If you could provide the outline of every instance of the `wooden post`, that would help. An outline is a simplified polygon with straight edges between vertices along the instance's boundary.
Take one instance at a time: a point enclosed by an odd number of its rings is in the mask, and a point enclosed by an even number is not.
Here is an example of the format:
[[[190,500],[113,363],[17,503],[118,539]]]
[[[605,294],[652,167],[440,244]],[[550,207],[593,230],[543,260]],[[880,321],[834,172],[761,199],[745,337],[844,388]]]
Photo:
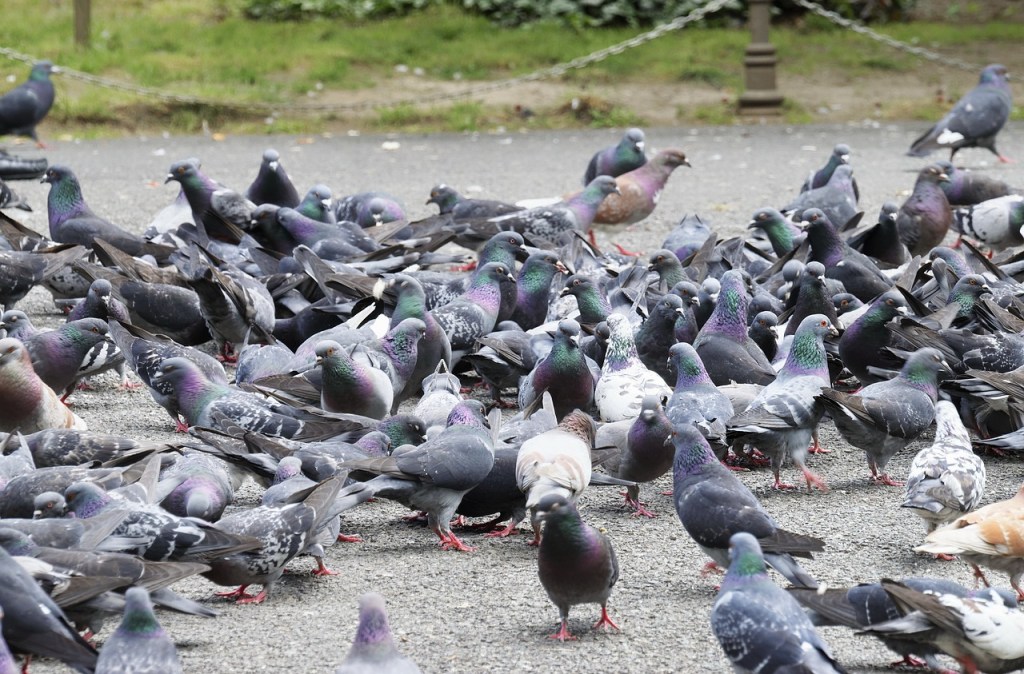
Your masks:
[[[776,89],[776,50],[769,40],[769,36],[771,0],[749,0],[749,13],[748,20],[751,32],[751,41],[746,49],[744,61],[745,81],[745,92],[738,98],[740,114],[762,115],[767,114],[780,114],[783,97]]]
[[[83,48],[88,48],[90,44],[91,2],[91,0],[74,0],[73,4],[74,18],[74,37],[76,46]]]

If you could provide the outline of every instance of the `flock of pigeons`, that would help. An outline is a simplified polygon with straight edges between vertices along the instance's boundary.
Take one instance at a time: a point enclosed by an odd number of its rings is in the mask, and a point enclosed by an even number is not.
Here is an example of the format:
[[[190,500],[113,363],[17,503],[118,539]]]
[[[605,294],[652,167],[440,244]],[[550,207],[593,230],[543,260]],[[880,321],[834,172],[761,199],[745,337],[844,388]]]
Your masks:
[[[863,224],[847,146],[840,144],[788,205],[754,212],[750,236],[721,240],[698,216],[685,216],[652,254],[602,253],[589,236],[595,223],[633,224],[651,215],[674,169],[689,165],[684,152],[670,148],[647,158],[642,130],[630,129],[618,144],[594,154],[578,192],[532,207],[466,198],[442,184],[430,192],[440,214],[409,222],[400,201],[380,191],[336,199],[320,184],[300,197],[274,150],[265,151],[256,179],[243,194],[219,185],[192,158],[172,163],[167,176],[181,191],[142,236],[124,230],[91,211],[71,167],[47,166],[49,233],[39,234],[1,213],[0,430],[6,433],[0,465],[0,674],[15,670],[11,652],[57,658],[82,672],[181,671],[172,639],[160,628],[152,607],[207,617],[216,612],[169,589],[178,580],[200,574],[241,604],[265,601],[293,558],[309,554],[325,575],[324,548],[342,539],[340,515],[373,498],[398,501],[418,513],[446,550],[473,551],[452,528],[465,518],[494,517],[476,528],[508,537],[529,517],[542,585],[562,617],[554,639],[572,639],[567,616],[576,604],[600,604],[599,628],[618,629],[606,607],[620,573],[612,540],[583,520],[575,502],[588,485],[619,485],[635,515],[652,516],[639,496],[643,485],[671,472],[676,511],[685,530],[725,575],[710,614],[712,628],[733,668],[742,672],[843,672],[814,625],[841,625],[874,634],[906,661],[944,671],[937,655],[951,655],[969,672],[1008,672],[1024,667],[1024,494],[982,507],[986,467],[974,448],[1017,453],[1024,448],[1024,310],[1019,287],[1024,199],[1012,186],[941,160],[922,169],[910,197]],[[984,589],[919,576],[835,590],[821,586],[797,561],[824,549],[825,540],[780,528],[732,469],[769,465],[778,489],[790,461],[809,490],[828,486],[806,463],[825,419],[866,456],[872,481],[906,488],[905,504],[926,522],[922,553],[959,557],[972,565]],[[123,387],[144,385],[187,438],[169,447],[91,432],[63,400],[92,375],[119,371]],[[912,146],[911,153],[979,146],[991,150],[1011,108],[1005,68],[994,64],[948,115]],[[382,596],[365,595],[354,645],[337,672],[419,672],[392,644]],[[29,81],[0,99],[0,132],[32,136],[53,100],[49,63],[37,64]],[[55,331],[39,331],[16,305],[37,284],[48,289],[69,320]],[[889,459],[935,425],[935,441],[916,456],[904,485],[886,472]],[[248,479],[267,488],[257,508],[232,507],[234,492]],[[99,653],[86,638],[109,616],[124,616]],[[983,568],[1007,572],[1013,592],[989,586]],[[27,205],[6,187],[4,208]],[[462,387],[474,380],[487,391],[469,398]],[[791,584],[783,590],[766,573],[770,566]],[[950,230],[962,235],[954,248],[941,246]]]

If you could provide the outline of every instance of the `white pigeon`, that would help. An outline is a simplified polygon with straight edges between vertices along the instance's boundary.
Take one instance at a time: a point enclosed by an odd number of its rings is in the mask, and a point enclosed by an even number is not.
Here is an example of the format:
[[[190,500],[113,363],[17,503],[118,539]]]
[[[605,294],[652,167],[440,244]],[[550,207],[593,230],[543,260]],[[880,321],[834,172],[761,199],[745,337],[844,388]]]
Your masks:
[[[547,494],[559,494],[574,502],[590,482],[592,471],[592,459],[591,454],[597,426],[589,415],[579,410],[575,410],[563,418],[557,427],[533,437],[523,443],[518,452],[515,471],[518,488],[527,496],[526,506],[530,511],[535,537],[530,545],[540,545],[540,522],[535,515],[534,507]]]
[[[985,466],[981,458],[972,451],[970,437],[954,405],[950,401],[937,401],[935,408],[936,433],[933,444],[917,453],[911,465],[906,485],[906,495],[902,507],[910,508],[925,521],[928,533],[977,507],[984,495],[986,475]]]
[[[1024,225],[1024,196],[1015,194],[990,199],[974,205],[958,208],[954,211],[953,228],[963,236],[976,240],[995,251],[1000,251],[1006,248],[1024,244],[1024,234],[1021,230]]]
[[[610,335],[601,377],[595,388],[595,402],[602,420],[606,422],[613,422],[638,418],[644,398],[651,395],[663,401],[672,395],[672,390],[660,375],[648,369],[639,358],[633,335],[633,329],[627,318],[614,313],[607,318]]]

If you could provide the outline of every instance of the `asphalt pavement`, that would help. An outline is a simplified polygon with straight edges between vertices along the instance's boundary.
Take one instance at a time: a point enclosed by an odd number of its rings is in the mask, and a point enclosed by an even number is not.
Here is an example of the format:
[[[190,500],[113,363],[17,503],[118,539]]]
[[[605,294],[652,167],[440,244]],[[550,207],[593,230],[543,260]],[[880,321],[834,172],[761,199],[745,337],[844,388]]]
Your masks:
[[[329,672],[343,659],[355,630],[357,595],[374,589],[386,597],[398,646],[427,672],[725,672],[730,670],[707,623],[717,579],[699,575],[706,559],[678,523],[670,497],[659,494],[672,485],[666,477],[641,491],[657,519],[633,518],[622,506],[618,489],[589,488],[580,501],[583,518],[607,531],[617,552],[622,573],[608,607],[621,632],[593,633],[588,628],[600,615],[597,606],[574,607],[569,626],[581,639],[564,644],[547,640],[558,619],[537,578],[535,549],[525,546],[526,534],[499,541],[468,533],[463,540],[480,548],[474,553],[442,552],[429,530],[402,522],[403,508],[387,502],[368,503],[346,514],[342,530],[363,535],[363,544],[338,544],[328,551],[327,564],[339,574],[325,579],[308,576],[313,560],[299,558],[265,605],[237,606],[211,596],[221,588],[200,578],[177,584],[176,589],[223,612],[213,620],[161,613],[161,623],[175,638],[187,672]],[[467,135],[180,137],[169,136],[74,142],[48,138],[50,148],[42,152],[51,162],[69,165],[79,175],[86,200],[97,213],[138,232],[175,196],[178,186],[162,183],[172,162],[196,156],[209,176],[241,192],[253,180],[264,148],[276,147],[300,192],[317,182],[328,185],[337,196],[368,190],[385,191],[403,200],[412,219],[432,212],[424,203],[432,186],[442,181],[471,196],[512,200],[558,195],[577,189],[591,152],[617,141],[622,130],[558,132],[504,132]],[[645,252],[659,247],[666,233],[685,213],[698,212],[723,236],[740,234],[756,208],[787,203],[809,172],[823,163],[835,142],[848,142],[866,216],[873,219],[883,201],[903,202],[925,161],[902,154],[925,126],[919,123],[883,124],[867,121],[861,124],[793,127],[774,125],[649,129],[648,150],[682,147],[693,166],[675,171],[653,216],[635,227],[598,229],[598,240]],[[970,570],[963,562],[939,562],[911,551],[924,538],[924,523],[900,506],[902,489],[870,485],[864,454],[847,446],[827,423],[821,437],[831,453],[811,457],[810,466],[831,485],[829,493],[782,493],[771,490],[768,470],[740,474],[784,528],[824,538],[827,549],[804,567],[830,587],[909,575],[934,575],[972,583]],[[120,391],[113,376],[100,379],[96,390],[75,393],[75,410],[95,430],[154,440],[179,441],[167,416],[143,390]],[[884,671],[894,656],[872,638],[829,627],[821,633],[850,672]],[[988,502],[1011,496],[1024,478],[1021,461],[988,457]],[[966,150],[957,162],[1024,187],[1023,164],[1000,165],[984,150]],[[46,185],[15,183],[36,209],[33,214],[11,213],[32,228],[46,231]],[[35,291],[20,305],[35,321],[52,326],[61,320],[45,292]],[[1024,124],[1015,123],[1002,133],[999,146],[1006,155],[1024,161]],[[903,478],[922,439],[890,463],[891,475]],[[239,496],[242,506],[257,503],[259,492],[250,486]],[[33,672],[64,671],[58,664],[34,661]],[[23,145],[10,149],[30,157],[40,153]],[[102,642],[117,623],[112,620],[98,638]],[[991,578],[1006,587],[1006,575],[993,572]],[[797,474],[788,468],[783,476],[795,482]]]

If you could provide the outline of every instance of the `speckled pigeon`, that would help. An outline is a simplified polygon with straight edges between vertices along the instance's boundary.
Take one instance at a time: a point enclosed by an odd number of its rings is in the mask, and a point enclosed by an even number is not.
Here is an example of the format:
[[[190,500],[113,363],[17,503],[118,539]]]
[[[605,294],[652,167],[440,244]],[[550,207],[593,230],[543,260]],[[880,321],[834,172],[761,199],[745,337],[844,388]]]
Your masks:
[[[340,477],[332,477],[313,488],[301,501],[282,506],[261,506],[235,512],[221,519],[218,524],[219,528],[234,535],[259,541],[259,547],[208,560],[210,570],[203,573],[206,578],[219,585],[240,585],[236,590],[216,594],[233,600],[240,604],[261,603],[266,600],[288,563],[307,548],[321,530],[338,513],[334,502],[343,481]],[[253,584],[263,585],[261,591],[255,595],[247,594],[246,589]]]
[[[30,574],[26,571],[4,550],[0,549],[0,609],[3,613],[2,631],[3,638],[14,651],[58,659],[76,671],[82,673],[93,672],[96,664],[97,651],[77,633],[57,604],[40,588]]]
[[[907,311],[907,305],[901,293],[894,289],[883,294],[874,300],[863,314],[847,327],[840,338],[838,344],[839,355],[845,367],[864,385],[883,381],[882,377],[872,372],[872,368],[891,369],[892,362],[884,348],[893,345],[893,333],[885,327],[887,323],[898,315]]]
[[[538,241],[545,241],[551,244],[557,243],[563,236],[575,231],[582,233],[588,233],[601,204],[610,195],[617,193],[618,189],[615,179],[608,176],[598,176],[579,193],[569,198],[549,206],[540,206],[488,219],[479,223],[488,233],[512,230]]]
[[[594,400],[603,421],[612,422],[635,418],[639,415],[644,396],[652,395],[658,398],[666,398],[671,394],[671,390],[659,374],[648,369],[639,358],[629,320],[620,314],[612,314],[607,320],[611,335],[600,378],[595,387]]]
[[[990,150],[1002,163],[1009,160],[996,150],[995,138],[1009,118],[1012,106],[1006,66],[991,63],[982,70],[978,85],[962,97],[952,109],[934,126],[915,141],[908,152],[909,156],[926,156],[936,149],[950,149],[950,162],[959,149],[967,147],[980,147]]]
[[[935,406],[936,431],[933,444],[919,451],[911,464],[906,485],[905,501],[900,505],[910,509],[925,521],[927,534],[977,507],[984,496],[986,476],[984,461],[972,451],[970,436],[953,404],[941,399]]]
[[[6,309],[10,310],[27,295],[30,290],[40,284],[46,284],[48,280],[68,269],[70,265],[85,254],[86,250],[80,246],[63,245],[46,250],[34,252],[12,251],[0,251],[0,303]]]
[[[653,213],[668,180],[675,169],[680,166],[691,166],[684,152],[678,149],[667,149],[659,152],[647,162],[638,168],[615,177],[616,191],[610,194],[600,205],[594,218],[594,223],[609,224],[631,224],[641,221]]]
[[[268,148],[263,154],[261,163],[257,176],[247,190],[245,197],[255,205],[272,204],[282,207],[296,207],[301,200],[292,182],[280,161],[280,155],[276,149]]]
[[[148,591],[142,587],[131,587],[125,593],[126,602],[123,619],[115,631],[104,643],[96,665],[96,674],[126,674],[147,673],[176,674],[183,671],[173,640],[161,626],[155,615]]]
[[[810,558],[812,553],[823,549],[823,542],[819,539],[781,529],[766,511],[751,491],[715,457],[703,436],[692,425],[685,423],[675,425],[671,439],[675,449],[673,468],[673,492],[677,514],[687,532],[704,552],[713,560],[707,567],[728,566],[728,549],[730,537],[737,532],[746,532],[757,538],[764,549],[767,562],[796,586],[817,587],[817,582],[799,566],[794,556]]]
[[[938,393],[938,376],[949,370],[938,350],[926,348],[913,352],[896,378],[866,386],[857,393],[849,394],[827,389],[822,390],[819,401],[831,415],[841,435],[853,446],[865,450],[873,482],[899,487],[904,484],[891,479],[885,469],[890,458],[904,448],[932,424],[935,414],[935,403]]]
[[[741,271],[735,270],[724,273],[721,281],[721,288],[718,301],[711,316],[698,333],[693,345],[704,364],[713,382],[717,385],[740,383],[767,384],[775,378],[775,372],[761,350],[747,335],[747,308],[749,301],[746,281]]]
[[[911,194],[899,209],[896,222],[900,240],[906,246],[912,255],[925,255],[934,247],[942,243],[953,221],[948,201],[939,184],[948,181],[948,177],[938,165],[930,165],[920,171]]]
[[[389,457],[358,460],[342,464],[346,468],[363,470],[379,475],[368,482],[355,484],[342,491],[339,497],[351,497],[361,494],[395,500],[411,508],[427,512],[428,525],[439,538],[443,549],[470,551],[476,549],[466,545],[451,531],[450,522],[463,496],[487,476],[494,462],[494,449],[490,423],[483,415],[483,405],[478,401],[470,400],[459,403],[449,416],[447,427],[439,434],[416,447],[397,448]]]
[[[673,425],[695,425],[716,451],[722,453],[725,449],[726,425],[733,415],[733,407],[728,396],[719,390],[710,379],[700,358],[692,346],[682,343],[673,346],[670,351],[671,364],[676,373],[674,390],[666,406],[666,412]]]
[[[644,152],[645,144],[645,134],[640,128],[629,128],[616,145],[607,147],[595,153],[590,160],[581,183],[585,186],[599,175],[607,175],[613,178],[638,168],[645,164],[647,160]]]
[[[736,672],[751,674],[762,672],[813,672],[819,674],[838,674],[846,671],[833,657],[827,645],[817,634],[809,619],[795,599],[772,582],[767,574],[761,547],[754,536],[745,532],[734,533],[729,542],[729,565],[710,615],[712,630]]]
[[[102,239],[118,249],[133,256],[152,255],[159,261],[166,259],[172,249],[145,240],[96,215],[85,202],[78,179],[69,167],[53,164],[47,169],[42,181],[51,184],[47,200],[50,237],[55,241],[93,247],[95,239]]]
[[[434,309],[432,313],[435,319],[448,336],[451,343],[453,366],[462,354],[474,347],[476,339],[492,331],[496,323],[501,301],[501,285],[503,281],[516,282],[508,267],[500,263],[489,263],[478,269],[468,289],[460,297],[445,305]]]
[[[954,211],[953,229],[964,236],[979,242],[994,251],[1000,251],[1006,248],[1019,246],[1024,243],[1024,236],[1020,233],[1024,224],[1024,195],[1009,195],[991,199],[971,206],[959,208]]]
[[[744,411],[731,419],[728,426],[728,437],[730,444],[740,441],[755,446],[771,458],[776,488],[785,488],[779,477],[781,466],[787,455],[802,472],[809,488],[812,484],[821,489],[825,488],[824,482],[806,467],[804,460],[811,437],[824,411],[817,397],[823,388],[830,384],[823,338],[827,335],[835,336],[838,332],[825,316],[819,314],[806,317],[796,332],[787,358],[777,378],[763,389]]]
[[[379,594],[370,592],[359,596],[359,620],[354,639],[347,655],[339,667],[334,670],[334,674],[420,674],[421,670],[411,659],[401,654],[395,646],[386,611],[384,597]]]
[[[560,494],[550,494],[537,503],[536,509],[544,524],[544,535],[538,550],[538,570],[541,583],[559,612],[560,629],[549,637],[561,641],[577,639],[568,630],[568,614],[573,605],[596,603],[601,604],[601,617],[593,626],[593,630],[608,627],[619,629],[607,613],[607,602],[620,574],[614,550],[607,536],[582,520],[573,502]]]
[[[86,424],[61,402],[59,395],[35,373],[29,353],[21,342],[13,338],[5,338],[0,341],[0,431],[11,432],[18,430],[27,433],[53,428],[69,428],[86,429]]]
[[[52,62],[44,60],[34,63],[27,81],[7,92],[0,99],[0,136],[7,135],[25,136],[34,140],[39,147],[43,147],[36,132],[36,127],[45,117],[52,107],[55,96],[55,89],[50,77],[51,73],[60,71]]]

